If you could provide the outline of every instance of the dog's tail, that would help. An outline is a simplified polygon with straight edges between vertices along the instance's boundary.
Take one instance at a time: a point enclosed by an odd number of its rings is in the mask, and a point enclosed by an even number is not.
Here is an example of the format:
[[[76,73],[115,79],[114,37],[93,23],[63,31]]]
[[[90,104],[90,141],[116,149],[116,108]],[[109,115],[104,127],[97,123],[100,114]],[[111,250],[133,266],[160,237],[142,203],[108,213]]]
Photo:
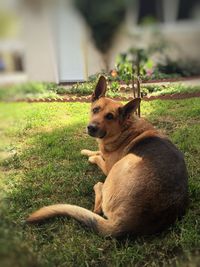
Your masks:
[[[117,225],[109,220],[105,219],[97,214],[96,214],[91,211],[81,207],[73,205],[65,204],[56,204],[58,205],[53,205],[44,207],[40,209],[32,214],[27,218],[27,222],[32,223],[36,223],[49,218],[57,216],[68,216],[73,218],[82,223],[86,226],[90,228],[104,236],[116,236],[120,235]]]

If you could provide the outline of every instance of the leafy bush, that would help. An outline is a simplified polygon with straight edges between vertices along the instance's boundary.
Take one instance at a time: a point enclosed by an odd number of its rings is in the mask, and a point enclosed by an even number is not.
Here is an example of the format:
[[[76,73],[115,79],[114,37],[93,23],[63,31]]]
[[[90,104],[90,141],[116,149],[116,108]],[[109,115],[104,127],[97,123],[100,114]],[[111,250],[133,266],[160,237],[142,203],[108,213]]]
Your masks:
[[[119,92],[120,86],[118,82],[116,81],[112,81],[114,82],[111,82],[109,87],[110,91],[114,93]]]
[[[142,85],[141,87],[141,91],[143,94],[144,95],[154,95],[154,96],[170,94],[181,93],[187,93],[200,92],[200,86],[189,86],[178,83],[177,84],[161,85],[157,84],[147,85]]]
[[[41,97],[55,97],[56,95],[56,89],[57,85],[53,83],[44,83],[30,82],[28,83],[20,84],[9,87],[6,87],[0,88],[0,99],[1,101],[8,100],[14,100],[22,98]]]
[[[160,80],[167,79],[180,78],[181,76],[181,75],[177,73],[173,73],[169,74],[160,72],[157,68],[155,68],[152,73],[151,75],[144,75],[142,78],[142,80],[146,81],[151,80]]]
[[[148,58],[147,53],[144,49],[140,49],[130,48],[126,53],[122,53],[117,57],[116,62],[116,70],[118,75],[119,76],[115,78],[118,80],[121,80],[125,82],[128,86],[131,82],[133,77],[137,77],[138,73],[138,67],[139,65],[140,78],[147,74],[147,69],[151,67],[152,65],[152,61]]]
[[[157,71],[161,73],[169,75],[176,74],[180,76],[185,77],[197,75],[200,75],[200,63],[194,60],[186,59],[188,60],[178,60],[176,61],[171,59],[167,57],[165,62],[157,65]]]
[[[97,82],[88,82],[84,83],[77,83],[74,85],[73,85],[71,89],[72,93],[77,94],[84,95],[88,95],[92,94],[92,93],[94,90],[96,83]]]
[[[164,54],[164,50],[166,47],[161,44],[156,46],[155,44],[146,49],[142,49],[130,48],[127,52],[119,54],[116,60],[116,65],[117,77],[114,79],[123,81],[127,84],[130,84],[132,77],[137,76],[139,71],[139,76],[141,80],[164,79],[168,79],[173,78],[195,76],[200,75],[200,62],[196,61],[192,59],[182,60],[171,60],[168,56]],[[164,58],[161,63],[155,63],[152,59],[152,55],[159,52],[163,54]],[[139,66],[139,68],[136,67]]]
[[[80,96],[91,95],[93,92],[95,88],[97,82],[96,79],[95,80],[91,82],[79,83],[74,84],[72,87],[65,88],[61,88],[57,89],[57,92],[60,94],[74,94]],[[108,86],[107,95],[112,97],[121,95],[120,94],[119,91],[120,87],[119,83],[116,81],[112,81]],[[96,76],[99,77],[99,76],[100,75]]]

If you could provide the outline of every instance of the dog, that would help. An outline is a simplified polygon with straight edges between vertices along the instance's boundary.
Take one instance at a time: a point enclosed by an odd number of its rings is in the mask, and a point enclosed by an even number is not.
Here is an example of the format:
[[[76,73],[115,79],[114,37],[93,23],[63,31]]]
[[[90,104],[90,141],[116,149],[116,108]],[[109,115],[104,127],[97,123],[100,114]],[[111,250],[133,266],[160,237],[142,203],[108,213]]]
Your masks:
[[[183,155],[167,137],[162,134],[157,130],[148,122],[133,115],[140,104],[141,98],[134,99],[124,105],[105,96],[107,83],[105,77],[101,76],[92,95],[91,118],[89,125],[87,127],[89,135],[97,139],[99,151],[82,150],[81,153],[89,157],[89,162],[98,166],[107,177],[104,183],[99,182],[94,186],[95,196],[95,203],[93,212],[78,206],[66,204],[61,204],[44,207],[30,215],[27,220],[29,222],[38,222],[45,219],[59,215],[68,216],[72,217],[102,235],[107,236],[119,237],[126,234],[141,235],[154,234],[164,230],[184,215],[188,201],[188,178],[186,166]]]

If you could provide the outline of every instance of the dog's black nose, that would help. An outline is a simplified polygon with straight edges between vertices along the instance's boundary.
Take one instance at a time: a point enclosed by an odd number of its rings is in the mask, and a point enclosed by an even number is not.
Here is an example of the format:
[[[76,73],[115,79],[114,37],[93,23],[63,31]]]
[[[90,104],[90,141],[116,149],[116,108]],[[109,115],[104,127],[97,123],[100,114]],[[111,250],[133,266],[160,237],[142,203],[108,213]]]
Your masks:
[[[97,132],[98,128],[95,124],[89,124],[87,127],[89,133],[93,133]]]

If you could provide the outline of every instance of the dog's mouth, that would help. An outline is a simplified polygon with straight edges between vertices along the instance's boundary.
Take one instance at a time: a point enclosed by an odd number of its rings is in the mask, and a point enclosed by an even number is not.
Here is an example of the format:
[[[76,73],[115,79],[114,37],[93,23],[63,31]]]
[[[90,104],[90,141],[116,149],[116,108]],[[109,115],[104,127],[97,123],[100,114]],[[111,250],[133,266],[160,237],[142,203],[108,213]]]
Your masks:
[[[89,135],[93,137],[102,139],[103,138],[106,136],[106,131],[102,130],[94,131],[87,130],[89,131],[87,131]]]

